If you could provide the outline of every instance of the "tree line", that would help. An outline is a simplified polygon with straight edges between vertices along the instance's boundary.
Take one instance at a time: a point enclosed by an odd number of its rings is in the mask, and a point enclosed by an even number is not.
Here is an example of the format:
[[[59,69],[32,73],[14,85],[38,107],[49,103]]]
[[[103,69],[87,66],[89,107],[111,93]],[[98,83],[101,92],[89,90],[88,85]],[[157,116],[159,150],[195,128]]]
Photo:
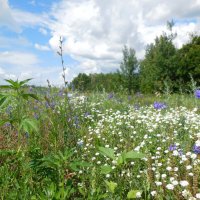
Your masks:
[[[70,86],[82,92],[89,91],[96,91],[117,92],[126,91],[130,94],[134,92],[151,93],[158,91],[158,92],[162,92],[167,89],[173,92],[186,92],[191,91],[191,79],[196,86],[200,86],[200,36],[196,34],[191,35],[190,40],[179,49],[172,43],[176,35],[171,32],[170,34],[163,33],[163,34],[155,38],[154,42],[148,45],[147,44],[145,55],[143,60],[138,60],[135,54],[135,50],[126,46],[122,49],[123,57],[119,68],[116,72],[105,74],[101,73],[97,74],[89,74],[81,73],[71,81]],[[172,26],[169,25],[169,29],[172,30]]]

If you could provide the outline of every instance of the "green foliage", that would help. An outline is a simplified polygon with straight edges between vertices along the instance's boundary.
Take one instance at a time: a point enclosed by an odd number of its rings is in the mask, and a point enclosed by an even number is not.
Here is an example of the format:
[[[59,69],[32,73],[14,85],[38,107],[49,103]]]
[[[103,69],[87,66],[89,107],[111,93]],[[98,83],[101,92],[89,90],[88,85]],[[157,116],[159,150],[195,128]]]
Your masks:
[[[127,197],[129,199],[136,199],[137,197],[136,195],[139,191],[141,194],[141,191],[139,190],[132,190],[128,192]]]
[[[175,142],[179,142],[181,148],[187,152],[191,152],[196,132],[197,131],[193,128],[197,126],[199,109],[193,113],[193,108],[198,106],[198,100],[195,104],[194,97],[173,94],[166,98],[166,95],[158,97],[151,95],[140,97],[136,97],[128,101],[126,96],[120,95],[121,102],[107,99],[108,94],[105,93],[101,94],[97,93],[87,94],[87,98],[73,94],[69,101],[78,119],[78,128],[72,127],[73,132],[69,132],[81,140],[72,144],[73,148],[68,145],[63,138],[64,133],[68,134],[68,130],[64,125],[64,121],[66,124],[66,106],[63,95],[58,97],[58,90],[54,90],[48,95],[49,103],[56,102],[55,107],[46,107],[46,102],[43,97],[43,103],[36,101],[28,103],[24,100],[28,118],[22,119],[24,122],[23,129],[38,134],[30,134],[30,138],[22,137],[13,130],[12,126],[2,125],[0,135],[1,139],[6,146],[1,143],[0,160],[0,185],[1,191],[0,195],[2,199],[97,199],[101,200],[106,199],[153,199],[151,193],[154,189],[157,193],[156,199],[162,199],[162,187],[155,186],[156,179],[150,181],[149,171],[152,167],[156,167],[155,176],[157,171],[161,174],[166,173],[169,178],[166,168],[169,164],[168,159],[180,169],[178,176],[179,180],[184,180],[186,172],[186,166],[178,161],[179,156],[173,157],[173,152],[163,153],[172,144],[171,135],[176,129],[177,133],[173,135]],[[155,100],[162,102],[165,100],[169,108],[174,108],[161,111],[157,111],[150,106],[145,106],[148,102],[151,106]],[[39,119],[34,121],[38,123],[37,130],[33,128],[34,124],[31,119],[35,111],[39,112]],[[159,156],[150,168],[147,158],[157,156],[158,151],[160,152]],[[170,199],[177,199],[176,194],[169,190],[165,190]],[[190,110],[175,107],[179,105],[189,106]],[[141,107],[138,111],[134,109],[135,102]],[[140,152],[133,150],[140,145]],[[76,125],[72,117],[70,125]],[[176,116],[176,121],[171,118],[171,116]],[[11,112],[10,117],[13,117],[15,113]],[[4,119],[4,111],[0,114]],[[175,114],[171,113],[176,108]],[[149,131],[153,126],[153,132]],[[178,193],[181,189],[177,187]],[[195,133],[190,135],[188,132]],[[159,116],[159,122],[156,121]],[[189,114],[188,118],[185,113]],[[169,126],[170,122],[174,123]],[[193,120],[195,116],[197,120]],[[104,146],[109,145],[109,148]]]
[[[156,37],[154,45],[153,43],[147,46],[145,57],[142,61],[140,65],[140,83],[141,91],[146,92],[163,91],[164,87],[164,83],[165,81],[169,81],[170,82],[174,80],[174,74],[173,62],[172,62],[176,52],[175,46],[173,45],[171,37],[168,36],[164,34],[159,37]]]
[[[174,82],[176,89],[177,90],[178,90],[180,85],[184,85],[184,89],[186,92],[189,88],[191,77],[192,76],[195,81],[199,86],[200,82],[200,36],[196,36],[194,35],[188,43],[183,45],[181,49],[178,50],[174,60],[175,65],[175,77]]]
[[[101,174],[108,174],[113,170],[111,166],[109,165],[105,165],[107,166],[101,166]]]
[[[97,91],[100,92],[104,91],[107,92],[119,92],[120,90],[119,86],[122,84],[121,75],[118,73],[112,73],[102,74],[104,73],[96,74],[89,74],[89,75],[82,73],[81,73],[76,77],[74,78],[70,85],[70,88],[75,88],[75,90],[77,90],[81,92]]]
[[[22,118],[19,128],[19,130],[23,130],[28,133],[34,132],[38,133],[39,132],[38,125],[38,121],[35,119],[27,118],[26,116]]]
[[[111,193],[114,193],[116,188],[117,188],[117,183],[110,181],[105,181],[106,184],[108,188]]]
[[[19,132],[22,130],[30,133],[33,131],[38,132],[37,124],[36,120],[32,119],[25,115],[26,110],[25,109],[25,100],[26,102],[31,98],[37,100],[39,100],[37,96],[35,94],[31,93],[26,93],[24,90],[24,86],[32,79],[28,79],[21,81],[18,80],[16,81],[9,79],[4,80],[11,85],[1,85],[0,88],[5,90],[6,88],[7,92],[5,94],[5,92],[0,94],[0,108],[2,109],[9,105],[11,102],[16,104],[15,116],[11,117],[13,118],[3,119],[0,122],[1,126],[2,125],[7,122],[9,122],[13,125],[17,124],[17,128]]]
[[[161,36],[156,36],[154,43],[147,45],[144,59],[139,62],[137,60],[134,49],[128,49],[126,45],[123,50],[123,58],[118,73],[98,74],[92,74],[88,75],[84,74],[80,74],[71,82],[71,88],[73,84],[77,90],[82,92],[89,91],[121,92],[126,90],[129,94],[133,91],[141,91],[145,93],[162,92],[166,91],[166,85],[171,92],[177,92],[181,90],[187,93],[190,86],[191,75],[198,84],[200,84],[200,70],[199,62],[200,64],[199,46],[200,36],[196,35],[192,35],[190,41],[179,49],[174,46],[173,41],[177,34],[172,32],[172,29],[174,25],[173,21],[167,23],[170,34],[163,33]]]
[[[134,151],[125,152],[125,151],[121,153],[121,155],[117,158],[114,153],[114,150],[110,148],[104,147],[99,147],[99,150],[101,154],[110,158],[114,160],[117,160],[117,164],[120,165],[124,164],[131,160],[140,159],[144,158],[145,155],[142,153]],[[106,170],[108,171],[110,170],[109,166],[105,166],[107,167],[103,167],[102,170],[103,174]]]
[[[114,150],[110,148],[100,147],[99,146],[100,153],[101,153],[106,156],[107,156],[112,159],[115,159]]]
[[[120,74],[122,75],[125,88],[126,88],[128,89],[128,93],[131,94],[132,90],[136,89],[136,80],[135,80],[137,76],[135,75],[137,74],[136,72],[138,69],[138,62],[135,54],[135,50],[131,48],[129,50],[126,45],[125,47],[124,45],[123,54],[123,59],[120,66]]]

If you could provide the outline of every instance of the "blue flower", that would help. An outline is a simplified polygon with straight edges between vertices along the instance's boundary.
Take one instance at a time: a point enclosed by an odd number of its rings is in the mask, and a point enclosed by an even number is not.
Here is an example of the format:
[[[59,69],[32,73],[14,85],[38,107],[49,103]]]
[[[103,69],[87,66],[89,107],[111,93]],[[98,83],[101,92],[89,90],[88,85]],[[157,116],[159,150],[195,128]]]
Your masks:
[[[173,151],[177,149],[177,146],[175,144],[171,144],[169,148],[170,151]]]
[[[88,113],[87,111],[84,116],[86,117],[90,115],[89,111]]]
[[[6,113],[9,114],[11,114],[12,108],[12,106],[8,106],[6,109]]]
[[[200,154],[200,146],[197,146],[196,143],[193,147],[193,149],[194,153],[199,154]]]
[[[62,97],[64,92],[63,89],[60,89],[58,95],[58,96]]]
[[[195,97],[199,99],[200,99],[200,90],[198,88],[195,92]]]
[[[108,96],[108,99],[112,99],[114,96],[113,92],[112,94],[111,92]]]
[[[34,89],[30,86],[29,88],[29,92],[32,92],[33,90]]]
[[[158,102],[154,102],[154,108],[157,109],[163,109],[167,108],[167,107],[165,103]]]
[[[35,119],[39,119],[39,115],[36,113],[34,113],[34,117]]]
[[[3,125],[6,127],[11,127],[11,126],[10,122],[7,122]]]

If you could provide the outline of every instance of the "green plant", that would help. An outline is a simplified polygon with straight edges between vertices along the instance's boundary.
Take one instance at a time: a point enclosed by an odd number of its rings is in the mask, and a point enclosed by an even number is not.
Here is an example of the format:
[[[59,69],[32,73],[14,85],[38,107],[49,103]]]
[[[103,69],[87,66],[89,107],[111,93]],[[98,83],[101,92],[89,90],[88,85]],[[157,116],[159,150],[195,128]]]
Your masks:
[[[15,105],[14,115],[11,117],[5,119],[1,119],[0,121],[0,125],[2,125],[6,123],[7,122],[11,123],[12,125],[16,125],[19,133],[23,130],[24,131],[30,133],[34,131],[36,132],[38,131],[37,122],[35,119],[33,119],[26,115],[25,108],[26,108],[25,103],[26,102],[27,102],[29,98],[34,98],[32,99],[38,100],[38,97],[34,94],[25,92],[25,84],[26,84],[32,79],[28,79],[21,81],[18,80],[16,81],[9,79],[4,80],[11,85],[1,85],[0,88],[5,90],[4,92],[0,93],[0,107],[1,109],[6,107],[11,104],[11,105]]]

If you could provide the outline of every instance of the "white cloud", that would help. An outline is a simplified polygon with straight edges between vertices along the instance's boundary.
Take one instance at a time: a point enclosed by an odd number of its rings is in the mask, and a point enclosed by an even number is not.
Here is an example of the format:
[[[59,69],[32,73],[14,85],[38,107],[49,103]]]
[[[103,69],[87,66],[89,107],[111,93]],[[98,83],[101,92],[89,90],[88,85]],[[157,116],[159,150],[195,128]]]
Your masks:
[[[14,31],[19,32],[20,30],[20,28],[16,22],[12,14],[12,12],[9,6],[8,1],[9,0],[0,0],[0,27],[2,26],[5,27],[9,28]]]
[[[48,33],[48,31],[44,28],[40,27],[39,30],[39,32],[43,34],[43,35],[47,35]]]
[[[40,62],[36,55],[29,53],[13,51],[11,52],[0,52],[0,84],[4,83],[3,82],[3,79],[17,79],[21,80],[29,78],[34,78],[30,83],[38,85],[47,85],[46,79],[47,80],[48,79],[54,85],[63,85],[62,72],[62,68],[59,66],[53,66],[51,67],[43,66]],[[67,81],[71,81],[73,77],[71,76],[75,76],[74,72],[70,69],[66,67],[66,79]]]
[[[26,47],[31,45],[31,43],[25,38],[21,36],[17,36],[16,38],[12,38],[7,36],[4,36],[0,34],[0,47],[3,48],[10,48],[14,49],[15,47],[15,49],[21,47]]]
[[[41,14],[35,14],[28,12],[16,9],[12,9],[12,13],[13,17],[18,25],[21,27],[32,27],[36,26],[47,27],[51,21],[48,15],[48,14],[43,13]]]
[[[23,70],[26,67],[30,67],[35,65],[35,64],[39,63],[39,61],[37,57],[34,54],[22,52],[12,51],[3,51],[5,52],[0,52],[0,65],[5,65],[7,64],[22,68]]]
[[[153,1],[145,0],[138,1],[132,0],[108,0],[72,0],[64,1],[64,0],[59,3],[55,4],[52,10],[52,14],[56,20],[49,26],[53,35],[52,36],[49,42],[50,45],[56,52],[59,45],[59,36],[63,36],[65,40],[64,45],[64,52],[71,55],[71,57],[79,61],[81,63],[77,67],[84,72],[95,72],[104,71],[107,69],[118,69],[122,56],[122,50],[124,43],[135,49],[139,58],[143,58],[145,51],[146,44],[153,42],[156,36],[162,34],[166,29],[166,24],[167,20],[176,19],[182,19],[183,21],[187,19],[196,19],[197,23],[185,23],[175,25],[174,30],[179,34],[175,41],[177,46],[179,47],[188,40],[189,36],[188,32],[193,31],[198,31],[200,28],[200,12],[199,14],[200,6],[199,1],[195,0],[191,0],[189,5],[186,0],[179,0],[175,3],[171,0],[165,2],[158,0]]]
[[[36,49],[43,51],[50,51],[50,48],[49,47],[45,45],[41,45],[36,43],[35,45],[34,45]]]
[[[48,13],[35,14],[30,12],[24,11],[10,7],[9,2],[8,0],[0,0],[0,26],[6,27],[16,32],[21,32],[23,29],[23,27],[29,27],[40,26],[41,28],[48,27],[48,26],[51,22],[51,20],[48,14]],[[43,31],[44,34],[44,29]]]
[[[0,67],[0,76],[4,75],[5,73],[4,69]]]
[[[33,6],[36,6],[36,1],[35,0],[31,0],[30,2],[29,0],[29,4]]]
[[[78,64],[72,66],[67,72],[67,79],[70,80],[79,72],[92,73],[113,71],[118,68],[122,57],[122,49],[125,44],[135,49],[139,59],[144,56],[146,45],[154,41],[155,37],[166,31],[166,21],[173,19],[180,22],[175,25],[174,30],[179,36],[174,40],[178,48],[189,39],[189,32],[195,32],[200,33],[200,0],[191,0],[189,4],[187,0],[176,0],[176,4],[171,0],[166,1],[156,0],[152,1],[148,0],[108,0],[64,0],[58,1],[52,5],[52,9],[46,13],[36,14],[9,7],[8,0],[0,0],[0,26],[6,26],[15,31],[20,31],[27,27],[36,27],[45,37],[50,29],[51,37],[47,46],[35,43],[34,48],[44,51],[52,49],[57,52],[59,45],[59,37],[63,35],[64,41],[63,45],[64,52],[76,60]],[[33,54],[13,50],[12,52],[0,52],[0,65],[6,74],[10,73],[19,77],[25,77],[33,75],[39,79],[44,78],[43,83],[47,78],[56,82],[57,79],[61,83],[60,75],[61,71],[60,67],[42,67],[38,58]],[[2,47],[6,46],[3,37],[0,37],[0,43]],[[5,66],[9,66],[10,70],[6,69]]]

